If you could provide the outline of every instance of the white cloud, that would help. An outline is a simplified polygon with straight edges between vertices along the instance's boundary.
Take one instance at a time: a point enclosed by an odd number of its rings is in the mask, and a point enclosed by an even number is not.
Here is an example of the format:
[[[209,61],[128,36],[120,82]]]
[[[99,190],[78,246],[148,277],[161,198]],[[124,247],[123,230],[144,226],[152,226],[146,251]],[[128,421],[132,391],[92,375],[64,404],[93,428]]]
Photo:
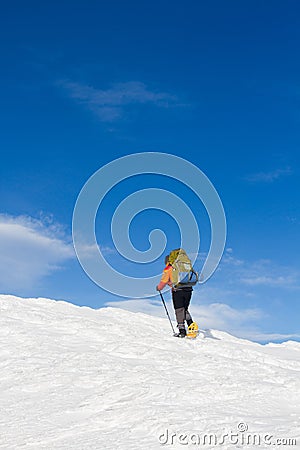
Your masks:
[[[245,288],[247,286],[252,288],[257,287],[275,287],[288,290],[300,288],[299,280],[300,276],[299,271],[293,267],[283,266],[279,265],[272,261],[267,259],[262,259],[254,261],[249,261],[240,259],[234,256],[232,250],[229,254],[225,253],[218,269],[219,279],[221,276],[225,277],[225,282],[227,286],[233,283],[241,288]]]
[[[224,303],[214,303],[206,305],[197,302],[197,295],[192,300],[190,310],[193,317],[199,324],[201,328],[208,328],[222,330],[234,333],[243,328],[244,324],[261,318],[264,314],[258,309],[236,309]],[[166,313],[163,305],[161,301],[155,301],[147,299],[132,299],[122,301],[108,302],[104,305],[107,306],[115,307],[135,312],[140,312],[160,317],[165,317]],[[171,320],[175,320],[174,312],[172,304],[167,295],[165,299]]]
[[[145,299],[130,299],[128,300],[114,301],[105,303],[105,306],[110,307],[114,307],[123,309],[128,311],[135,312],[139,312],[151,315],[158,317],[164,317],[164,312],[165,314],[164,308],[161,302],[153,300]],[[174,319],[174,315],[169,305],[169,313],[172,319]]]
[[[191,303],[190,310],[193,317],[198,323],[201,329],[210,329],[224,331],[241,338],[259,342],[269,342],[284,341],[292,339],[300,339],[300,333],[270,333],[259,330],[256,325],[256,321],[265,317],[265,312],[257,308],[242,308],[240,309],[234,308],[224,303],[201,304],[195,291]],[[166,317],[166,313],[160,300],[140,299],[130,299],[130,300],[107,302],[105,306],[115,307],[134,312],[138,312],[148,314],[159,317]],[[165,297],[167,308],[172,321],[176,322],[173,307],[168,294]]]
[[[280,341],[295,340],[299,340],[300,338],[300,334],[298,333],[293,333],[289,334],[283,333],[265,333],[258,330],[240,330],[242,331],[238,331],[234,334],[238,337],[242,337],[246,339],[252,340],[260,342],[273,342]]]
[[[164,108],[171,106],[177,105],[178,101],[177,97],[169,93],[163,92],[156,92],[149,90],[145,84],[140,82],[134,81],[114,84],[112,87],[105,90],[99,89],[83,84],[74,82],[67,80],[63,80],[58,83],[69,93],[70,97],[84,105],[98,116],[101,121],[108,122],[112,122],[123,116],[125,106],[139,104],[150,104]]]
[[[290,167],[286,167],[288,168],[281,169],[277,169],[272,171],[266,172],[260,172],[248,175],[245,178],[247,181],[255,183],[258,182],[271,183],[283,176],[291,175],[292,171]]]
[[[284,288],[293,286],[295,284],[296,280],[294,276],[255,276],[257,277],[247,278],[242,278],[241,281],[246,284],[251,286],[262,285],[272,287],[284,287]]]
[[[12,291],[17,288],[27,288],[33,286],[44,277],[59,269],[64,262],[69,259],[74,257],[74,251],[72,246],[65,238],[62,228],[50,220],[47,223],[23,216],[13,217],[6,215],[0,215],[0,288],[1,292],[8,291]]]
[[[291,289],[299,289],[299,271],[292,267],[279,266],[268,260],[259,260],[251,264],[244,264],[238,274],[238,277],[241,283],[252,287],[261,286],[279,288],[290,290]]]
[[[117,255],[119,254],[116,248],[107,245],[97,244],[85,244],[81,242],[81,243],[76,245],[76,250],[79,255],[80,252],[80,256],[89,259],[97,261],[99,258],[99,251],[101,251],[101,254],[105,257],[111,255]]]

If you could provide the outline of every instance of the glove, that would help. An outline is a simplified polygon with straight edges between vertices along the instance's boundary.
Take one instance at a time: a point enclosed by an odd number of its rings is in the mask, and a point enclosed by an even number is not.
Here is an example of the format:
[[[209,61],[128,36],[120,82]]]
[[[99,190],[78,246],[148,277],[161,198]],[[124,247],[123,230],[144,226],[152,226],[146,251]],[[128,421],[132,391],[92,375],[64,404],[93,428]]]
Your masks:
[[[160,291],[159,287],[158,289],[158,284],[156,287],[157,292],[158,291]]]

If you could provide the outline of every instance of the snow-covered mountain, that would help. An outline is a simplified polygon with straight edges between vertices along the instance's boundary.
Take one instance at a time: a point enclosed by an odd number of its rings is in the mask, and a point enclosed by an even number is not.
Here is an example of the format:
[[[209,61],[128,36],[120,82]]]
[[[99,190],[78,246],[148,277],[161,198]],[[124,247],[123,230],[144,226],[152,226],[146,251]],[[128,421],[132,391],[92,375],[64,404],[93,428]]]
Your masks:
[[[0,449],[94,450],[111,449],[211,448],[226,450],[238,448],[282,448],[282,442],[291,444],[288,448],[300,448],[299,422],[300,412],[300,343],[290,341],[282,344],[269,344],[264,346],[213,330],[202,334],[194,341],[173,338],[168,320],[114,308],[96,310],[46,299],[23,299],[5,295],[0,295],[0,387],[1,391],[0,410]]]

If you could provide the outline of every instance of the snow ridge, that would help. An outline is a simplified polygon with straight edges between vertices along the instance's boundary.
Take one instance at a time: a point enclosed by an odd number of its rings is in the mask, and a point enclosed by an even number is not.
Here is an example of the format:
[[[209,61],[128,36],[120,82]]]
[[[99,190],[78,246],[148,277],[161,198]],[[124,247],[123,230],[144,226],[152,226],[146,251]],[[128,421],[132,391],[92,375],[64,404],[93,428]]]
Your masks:
[[[299,427],[300,407],[300,343],[291,341],[281,344],[262,345],[233,337],[223,332],[211,330],[194,341],[173,338],[168,320],[114,308],[95,310],[49,299],[24,299],[0,294],[0,392],[0,449],[77,449],[145,449],[178,448],[195,448],[192,434],[214,433],[220,437],[225,432],[236,432],[241,423],[247,426],[248,433],[270,434],[275,438],[294,438],[300,447]],[[217,443],[203,447],[226,450],[237,448],[255,448],[246,444]],[[180,432],[186,434],[184,443],[180,442]],[[169,437],[173,433],[172,443]]]

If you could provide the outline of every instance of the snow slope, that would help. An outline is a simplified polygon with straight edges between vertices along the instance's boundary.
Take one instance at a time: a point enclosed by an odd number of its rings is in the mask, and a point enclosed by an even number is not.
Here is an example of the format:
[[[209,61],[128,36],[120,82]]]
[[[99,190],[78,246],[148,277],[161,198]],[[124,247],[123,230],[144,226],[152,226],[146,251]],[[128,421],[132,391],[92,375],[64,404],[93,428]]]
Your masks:
[[[45,299],[23,299],[1,294],[0,299],[0,449],[62,449],[75,450],[125,449],[200,448],[195,443],[203,442],[201,448],[225,449],[244,448],[281,448],[275,439],[297,439],[297,445],[290,445],[283,448],[300,448],[299,422],[300,410],[300,343],[290,342],[265,346],[236,338],[226,333],[212,330],[194,341],[173,338],[168,320],[112,308],[96,310]],[[257,446],[250,440],[255,432],[260,440],[267,433],[272,437]],[[203,439],[206,433],[215,434],[218,440],[211,445]],[[239,436],[230,442],[223,435],[232,431]],[[242,441],[247,434],[250,444]]]

